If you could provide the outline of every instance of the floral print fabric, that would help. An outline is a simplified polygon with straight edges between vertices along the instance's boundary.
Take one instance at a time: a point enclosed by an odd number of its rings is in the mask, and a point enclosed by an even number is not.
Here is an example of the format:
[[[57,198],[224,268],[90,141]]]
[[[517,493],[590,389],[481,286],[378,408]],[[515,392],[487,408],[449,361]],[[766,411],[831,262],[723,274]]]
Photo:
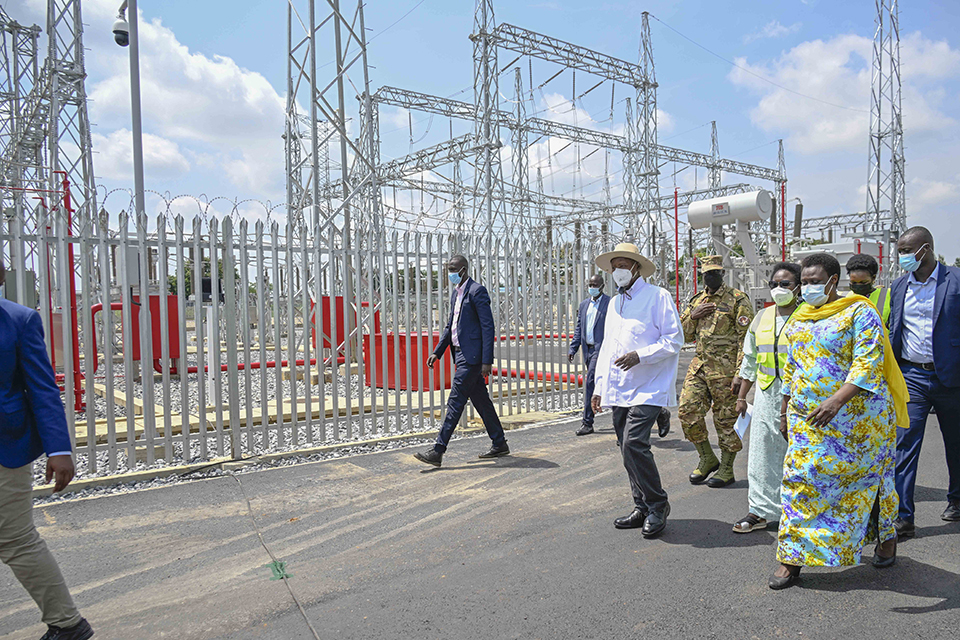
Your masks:
[[[883,327],[876,311],[866,303],[855,303],[825,319],[814,321],[791,321],[784,332],[790,347],[783,375],[783,392],[790,397],[788,408],[789,443],[784,464],[781,499],[782,509],[777,557],[781,563],[804,566],[835,566],[859,564],[863,544],[874,539],[887,540],[895,536],[894,522],[899,508],[895,485],[896,427],[892,401],[883,373]],[[846,383],[852,383],[864,390],[848,402],[825,428],[808,424],[805,417]],[[879,505],[879,517],[875,520],[870,516],[875,504]]]

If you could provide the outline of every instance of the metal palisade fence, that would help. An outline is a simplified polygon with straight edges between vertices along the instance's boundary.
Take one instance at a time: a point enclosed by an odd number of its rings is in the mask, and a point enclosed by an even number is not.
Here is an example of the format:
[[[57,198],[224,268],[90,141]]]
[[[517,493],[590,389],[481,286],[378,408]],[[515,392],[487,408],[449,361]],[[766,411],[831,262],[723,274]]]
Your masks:
[[[435,430],[442,420],[453,369],[450,351],[432,370],[424,366],[449,316],[451,293],[445,266],[451,256],[460,252],[470,260],[470,274],[490,292],[497,336],[494,369],[488,385],[500,415],[578,408],[582,401],[582,363],[568,363],[566,353],[597,247],[555,241],[521,232],[486,240],[426,233],[355,234],[347,244],[331,225],[314,232],[275,222],[173,217],[135,218],[120,214],[119,220],[73,235],[55,218],[28,231],[13,216],[0,234],[0,249],[8,270],[6,296],[40,311],[75,441],[82,475],[113,474],[148,465],[179,465],[226,457],[233,459],[375,437]]]

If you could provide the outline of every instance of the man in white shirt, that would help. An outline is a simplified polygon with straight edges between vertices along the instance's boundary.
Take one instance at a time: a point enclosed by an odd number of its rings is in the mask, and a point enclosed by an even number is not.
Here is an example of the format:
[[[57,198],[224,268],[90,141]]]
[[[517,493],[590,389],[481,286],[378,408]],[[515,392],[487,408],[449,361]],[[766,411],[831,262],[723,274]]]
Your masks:
[[[621,448],[623,463],[629,477],[635,508],[631,514],[615,520],[615,527],[623,529],[641,528],[644,538],[652,538],[662,534],[670,508],[650,446],[650,434],[663,406],[676,406],[676,383],[679,355],[683,342],[683,334],[676,306],[666,290],[648,283],[643,279],[655,273],[654,265],[633,244],[620,243],[615,250],[597,257],[596,262],[601,269],[612,273],[619,292],[609,303],[602,345],[597,359],[593,408],[596,413],[603,407],[611,407],[614,428]]]

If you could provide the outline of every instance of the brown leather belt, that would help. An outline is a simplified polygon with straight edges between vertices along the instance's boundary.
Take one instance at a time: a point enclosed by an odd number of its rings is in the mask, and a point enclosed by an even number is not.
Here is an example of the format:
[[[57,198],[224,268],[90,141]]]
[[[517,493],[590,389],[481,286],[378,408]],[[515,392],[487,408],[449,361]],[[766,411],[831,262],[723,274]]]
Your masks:
[[[935,363],[918,363],[906,360],[901,360],[902,364],[906,364],[915,367],[920,368],[926,371],[935,372]]]

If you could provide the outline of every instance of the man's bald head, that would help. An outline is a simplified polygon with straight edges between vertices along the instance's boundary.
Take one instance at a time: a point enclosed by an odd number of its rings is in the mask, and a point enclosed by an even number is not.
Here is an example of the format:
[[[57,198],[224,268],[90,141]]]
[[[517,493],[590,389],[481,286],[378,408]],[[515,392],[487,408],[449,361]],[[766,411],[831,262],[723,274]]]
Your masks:
[[[468,267],[468,261],[466,257],[462,255],[455,255],[450,258],[447,264],[448,273],[460,273],[465,274]]]
[[[587,282],[588,286],[592,287],[596,287],[602,289],[604,284],[603,277],[599,274],[593,274]]]
[[[910,244],[914,244],[919,247],[925,244],[929,245],[929,248],[932,253],[934,246],[934,240],[931,232],[926,227],[920,226],[915,226],[908,229],[901,235],[900,240],[907,240],[911,241]]]

